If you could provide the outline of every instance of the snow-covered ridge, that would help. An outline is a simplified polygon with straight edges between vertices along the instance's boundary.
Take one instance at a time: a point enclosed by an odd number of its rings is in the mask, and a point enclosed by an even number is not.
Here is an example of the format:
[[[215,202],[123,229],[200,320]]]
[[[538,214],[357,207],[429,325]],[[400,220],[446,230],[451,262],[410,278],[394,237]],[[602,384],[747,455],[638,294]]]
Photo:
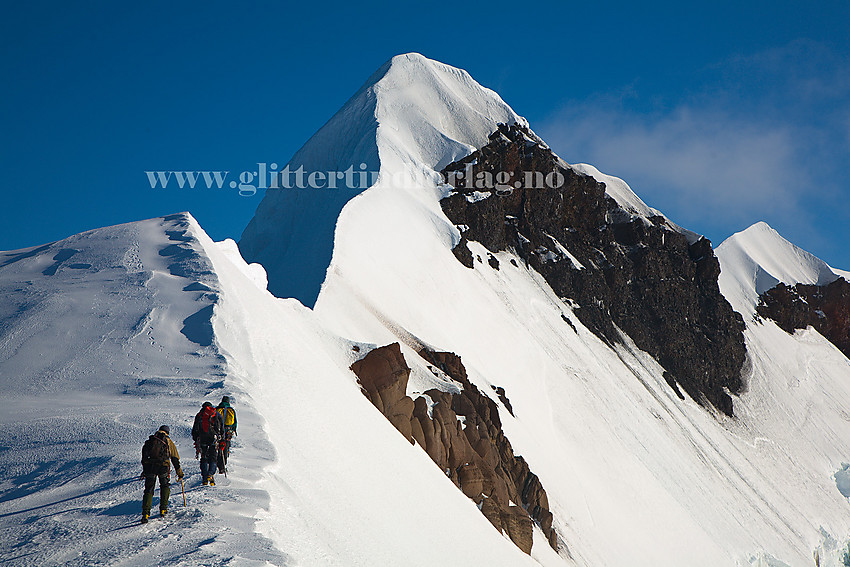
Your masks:
[[[843,270],[832,267],[829,268],[837,275],[841,277],[842,277],[849,282],[850,282],[850,271]]]
[[[721,264],[721,274],[719,280],[721,291],[736,311],[747,317],[753,314],[760,295],[781,282],[792,286],[798,283],[820,285],[826,285],[837,279],[842,272],[834,270],[819,258],[789,242],[765,222],[758,222],[745,230],[731,236],[716,248],[716,254]]]
[[[462,565],[534,565],[533,561],[500,535],[422,451],[406,442],[361,394],[348,367],[358,355],[350,342],[323,330],[312,313],[296,301],[276,299],[264,289],[262,267],[243,262],[231,240],[215,244],[187,213],[91,231],[40,247],[0,253],[0,388],[5,400],[0,425],[6,433],[0,451],[0,560],[5,565],[277,565],[328,566],[437,565],[448,555]],[[169,517],[140,526],[142,486],[138,481],[141,444],[160,424],[169,424],[185,470],[186,508],[173,475]],[[226,479],[219,474],[215,489],[202,489],[190,437],[192,419],[204,399],[216,403],[224,392],[234,398],[240,421]]]
[[[338,335],[370,344],[424,344],[461,355],[472,381],[484,392],[503,386],[516,416],[501,415],[507,437],[542,480],[555,513],[566,520],[557,526],[578,565],[746,565],[764,550],[794,565],[805,565],[823,537],[820,526],[833,538],[845,538],[844,502],[830,473],[838,469],[846,443],[817,429],[847,431],[831,391],[841,392],[848,361],[827,344],[792,346],[773,336],[751,342],[757,350],[748,393],[741,397],[740,427],[715,419],[691,400],[680,401],[668,386],[657,363],[634,347],[613,351],[578,321],[569,302],[558,297],[540,276],[509,251],[497,253],[498,271],[485,260],[467,269],[450,252],[461,236],[438,205],[445,193],[430,174],[437,162],[426,163],[416,156],[431,155],[412,140],[399,135],[401,146],[380,154],[382,167],[394,172],[405,168],[411,183],[396,187],[385,178],[347,203],[336,220],[332,259],[314,310],[319,319]],[[809,426],[806,445],[794,442],[784,412],[795,414],[811,402],[830,408]],[[778,350],[794,358],[808,349],[817,350],[827,370],[804,371],[789,364],[777,369],[769,360]],[[643,218],[655,215],[623,184],[615,198]],[[802,394],[784,385],[796,375],[808,385]],[[486,259],[491,252],[473,241],[471,254]],[[761,442],[760,437],[778,440],[779,446]],[[772,413],[764,416],[758,409],[770,406]]]
[[[185,213],[88,231],[44,246],[0,253],[0,387],[5,401],[0,426],[6,433],[0,451],[0,534],[0,556],[4,565],[207,564],[223,556],[242,558],[258,555],[277,561],[281,556],[269,540],[256,534],[254,517],[268,496],[254,486],[271,455],[258,418],[241,389],[228,378],[228,368],[213,331],[213,313],[220,300],[221,286],[202,240],[207,237],[192,217]],[[224,392],[232,396],[238,409],[241,437],[237,452],[244,468],[236,479],[220,481],[232,501],[226,503],[198,490],[198,471],[190,437],[192,418],[204,399],[216,402]],[[168,424],[182,458],[189,506],[183,509],[180,485],[172,485],[171,509],[173,517],[142,530],[135,525],[141,513],[140,444],[162,424]]]

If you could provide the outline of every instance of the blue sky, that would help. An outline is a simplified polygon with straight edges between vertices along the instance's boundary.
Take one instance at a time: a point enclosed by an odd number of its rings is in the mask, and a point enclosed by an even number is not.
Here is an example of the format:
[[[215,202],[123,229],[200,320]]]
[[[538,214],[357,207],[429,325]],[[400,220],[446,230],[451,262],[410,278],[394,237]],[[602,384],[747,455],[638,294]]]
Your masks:
[[[218,170],[239,173],[261,162],[283,163],[347,100],[378,66],[395,54],[414,51],[469,71],[480,83],[497,91],[568,162],[590,162],[606,173],[623,177],[642,198],[680,224],[708,236],[715,243],[761,219],[788,238],[837,267],[849,269],[850,182],[846,174],[850,150],[850,2],[824,2],[805,6],[797,2],[631,3],[514,2],[414,3],[145,3],[128,7],[115,2],[69,3],[35,1],[7,6],[0,24],[0,161],[4,204],[0,209],[0,250],[43,244],[91,228],[190,210],[214,239],[239,238],[261,197],[240,197],[234,189],[151,189],[145,170]]]

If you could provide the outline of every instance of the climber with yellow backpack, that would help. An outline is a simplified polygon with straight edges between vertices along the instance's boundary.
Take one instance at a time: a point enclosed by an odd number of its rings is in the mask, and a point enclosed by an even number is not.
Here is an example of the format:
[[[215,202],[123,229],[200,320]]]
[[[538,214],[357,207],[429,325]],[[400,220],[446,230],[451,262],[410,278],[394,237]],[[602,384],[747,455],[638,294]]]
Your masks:
[[[237,422],[236,413],[230,404],[230,397],[225,395],[216,409],[222,420],[224,428],[224,437],[221,441],[221,451],[220,453],[223,458],[223,464],[226,466],[230,451],[232,437],[237,434]]]

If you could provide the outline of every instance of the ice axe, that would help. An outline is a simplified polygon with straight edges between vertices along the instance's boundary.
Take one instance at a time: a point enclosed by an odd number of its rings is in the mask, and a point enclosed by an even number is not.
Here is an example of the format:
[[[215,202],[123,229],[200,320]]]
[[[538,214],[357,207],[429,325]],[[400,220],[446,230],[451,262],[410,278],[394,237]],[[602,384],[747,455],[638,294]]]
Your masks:
[[[181,485],[181,490],[183,497],[184,503],[184,507],[188,506],[187,505],[186,501],[184,485],[183,481],[183,477],[182,476],[179,478]]]
[[[225,478],[227,478],[227,469],[226,464],[225,453],[223,448],[220,443],[219,448],[219,455],[221,458],[222,470],[224,474]]]

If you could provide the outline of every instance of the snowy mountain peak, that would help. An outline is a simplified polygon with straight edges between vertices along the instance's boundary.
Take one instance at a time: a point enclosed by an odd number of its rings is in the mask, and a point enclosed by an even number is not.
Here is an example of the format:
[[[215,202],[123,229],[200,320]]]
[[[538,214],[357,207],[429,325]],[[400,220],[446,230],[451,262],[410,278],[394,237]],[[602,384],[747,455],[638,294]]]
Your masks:
[[[407,54],[394,57],[389,63],[388,71],[374,86],[377,99],[376,119],[380,125],[378,143],[382,168],[392,165],[401,165],[397,160],[404,162],[414,161],[436,170],[486,144],[488,135],[492,133],[500,123],[518,122],[527,125],[526,121],[515,113],[495,92],[480,85],[465,71],[424,57],[418,54]]]
[[[518,122],[526,124],[496,93],[479,85],[466,71],[429,59],[417,53],[397,55],[382,65],[328,122],[298,151],[290,162],[291,167],[302,165],[310,171],[341,171],[352,165],[366,164],[370,172],[385,168],[394,161],[394,157],[423,164],[430,168],[437,169],[483,145],[499,122]]]
[[[823,261],[788,241],[765,222],[761,221],[741,232],[734,234],[718,246],[716,252],[721,264],[719,284],[724,295],[736,311],[746,316],[752,315],[758,302],[758,296],[781,282],[790,285],[798,283],[820,285],[826,285],[837,279],[838,274]]]
[[[337,220],[346,203],[379,180],[380,185],[415,189],[416,197],[421,196],[423,186],[435,189],[440,183],[438,169],[485,144],[499,123],[527,122],[516,114],[495,92],[480,85],[464,71],[412,53],[394,57],[375,72],[344,106],[297,151],[288,165],[292,172],[302,166],[306,172],[320,172],[329,180],[351,168],[364,177],[352,176],[356,183],[348,185],[348,180],[295,190],[268,190],[238,245],[247,261],[263,263],[268,272],[270,291],[280,297],[295,297],[310,307],[314,304],[332,257],[334,236]],[[304,233],[313,235],[308,241],[303,238]]]

